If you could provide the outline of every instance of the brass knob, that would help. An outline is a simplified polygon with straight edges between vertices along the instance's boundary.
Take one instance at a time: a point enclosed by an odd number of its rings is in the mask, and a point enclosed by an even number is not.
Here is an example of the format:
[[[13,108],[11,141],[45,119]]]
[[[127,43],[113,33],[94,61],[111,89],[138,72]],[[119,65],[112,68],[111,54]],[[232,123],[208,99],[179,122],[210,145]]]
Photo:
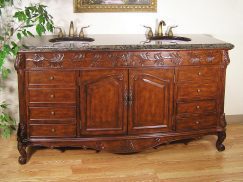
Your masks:
[[[198,106],[196,106],[197,109],[201,109],[200,108],[199,104]]]
[[[55,132],[55,128],[52,128],[51,131],[52,132],[54,133]]]
[[[198,72],[198,76],[201,76],[203,74],[200,72]]]
[[[198,121],[196,121],[196,124],[200,124],[200,122]]]
[[[50,76],[49,78],[50,80],[54,80],[54,76]]]
[[[50,97],[53,98],[56,96],[53,94],[51,94]]]
[[[197,92],[200,93],[202,91],[199,89],[197,89]]]
[[[51,115],[55,115],[55,112],[53,111],[52,110]]]

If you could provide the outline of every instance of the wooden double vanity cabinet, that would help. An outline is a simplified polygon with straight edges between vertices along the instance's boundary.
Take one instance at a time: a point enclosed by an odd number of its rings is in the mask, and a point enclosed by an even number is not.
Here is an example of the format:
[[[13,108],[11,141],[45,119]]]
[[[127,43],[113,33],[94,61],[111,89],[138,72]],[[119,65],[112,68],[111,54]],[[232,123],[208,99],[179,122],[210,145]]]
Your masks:
[[[193,44],[194,37],[190,43],[181,43],[176,44],[170,43],[162,45],[157,42],[146,44],[137,43],[124,45],[116,44],[115,45],[94,43],[90,45],[71,48],[49,47],[40,47],[36,45],[27,50],[20,51],[15,66],[18,73],[20,120],[18,132],[18,149],[21,155],[18,161],[22,164],[27,163],[27,156],[26,147],[31,146],[62,147],[68,146],[94,149],[98,151],[104,150],[115,153],[136,153],[152,147],[157,147],[162,144],[178,140],[191,139],[207,135],[218,135],[216,146],[219,151],[225,150],[223,143],[226,136],[225,130],[226,124],[224,112],[224,100],[226,67],[229,63],[228,50],[234,47],[230,44],[205,36],[206,38],[217,43],[211,43]]]

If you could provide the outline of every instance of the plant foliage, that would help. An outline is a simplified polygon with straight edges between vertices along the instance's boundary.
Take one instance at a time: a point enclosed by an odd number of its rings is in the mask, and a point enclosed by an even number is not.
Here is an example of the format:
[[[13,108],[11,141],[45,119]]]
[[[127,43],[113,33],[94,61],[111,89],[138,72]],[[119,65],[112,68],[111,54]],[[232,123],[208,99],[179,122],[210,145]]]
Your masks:
[[[17,0],[0,0],[0,74],[0,79],[3,80],[7,78],[11,70],[7,68],[3,65],[9,57],[15,58],[18,52],[22,48],[21,41],[22,39],[29,36],[34,37],[36,33],[41,36],[48,31],[53,32],[54,27],[52,17],[47,11],[47,6],[40,4],[30,4],[29,6],[22,8],[16,7],[15,2]],[[1,110],[0,111],[0,127],[3,136],[8,136],[11,134],[11,130],[14,128],[15,122],[6,112],[7,104],[3,102],[4,103],[0,103]],[[9,15],[8,13],[8,8],[12,8]]]

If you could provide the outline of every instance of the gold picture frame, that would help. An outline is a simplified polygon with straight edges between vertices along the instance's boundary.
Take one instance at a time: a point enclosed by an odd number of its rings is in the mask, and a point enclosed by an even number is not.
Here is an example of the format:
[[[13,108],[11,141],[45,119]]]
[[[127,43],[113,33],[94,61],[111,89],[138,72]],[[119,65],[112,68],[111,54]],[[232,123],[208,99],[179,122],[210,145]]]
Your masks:
[[[157,10],[157,0],[74,0],[74,12],[77,13],[96,12],[156,12]]]

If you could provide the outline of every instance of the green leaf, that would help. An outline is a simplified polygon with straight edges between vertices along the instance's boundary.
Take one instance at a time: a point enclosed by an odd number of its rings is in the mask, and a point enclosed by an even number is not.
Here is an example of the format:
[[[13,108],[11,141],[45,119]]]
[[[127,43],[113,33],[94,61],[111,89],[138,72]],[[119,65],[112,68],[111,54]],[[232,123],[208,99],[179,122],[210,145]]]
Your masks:
[[[44,24],[46,20],[44,16],[42,15],[40,16],[39,17],[39,22],[40,24]]]
[[[8,76],[11,72],[11,70],[10,69],[2,68],[2,77],[4,80],[8,78]]]
[[[4,39],[4,37],[0,36],[0,41],[3,41]]]
[[[22,38],[22,37],[21,33],[17,33],[17,37],[20,41]]]
[[[29,31],[27,31],[27,34],[33,37],[36,37]]]
[[[38,24],[36,27],[36,31],[40,37],[46,30],[45,28],[42,24]]]
[[[53,32],[54,28],[52,23],[49,22],[48,21],[46,26],[48,31]]]

